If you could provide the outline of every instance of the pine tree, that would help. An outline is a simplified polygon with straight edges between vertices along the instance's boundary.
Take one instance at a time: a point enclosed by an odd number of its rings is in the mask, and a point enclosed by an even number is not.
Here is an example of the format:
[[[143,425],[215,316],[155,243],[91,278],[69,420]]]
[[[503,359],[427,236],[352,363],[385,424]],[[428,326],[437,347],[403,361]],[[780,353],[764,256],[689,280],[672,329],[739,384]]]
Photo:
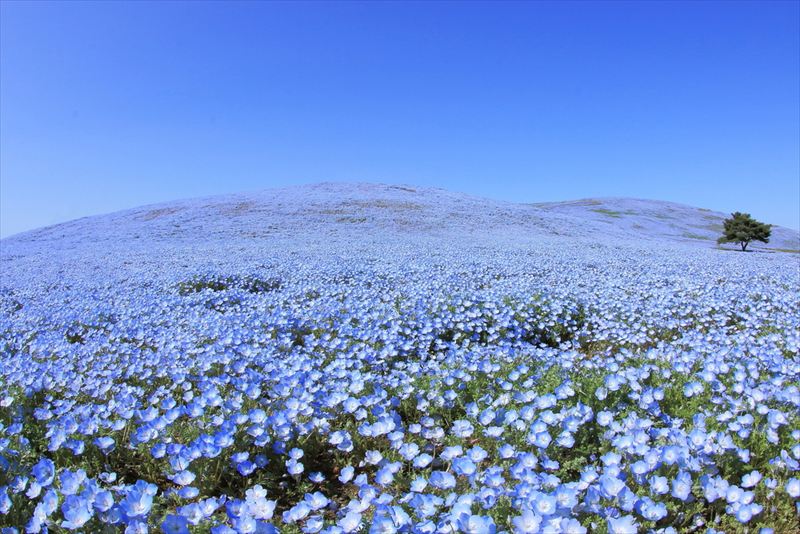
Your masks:
[[[741,247],[742,251],[745,251],[748,244],[754,240],[768,243],[771,233],[771,225],[759,222],[754,219],[747,213],[735,212],[732,216],[724,221],[724,228],[723,235],[716,241],[719,243],[738,243]]]

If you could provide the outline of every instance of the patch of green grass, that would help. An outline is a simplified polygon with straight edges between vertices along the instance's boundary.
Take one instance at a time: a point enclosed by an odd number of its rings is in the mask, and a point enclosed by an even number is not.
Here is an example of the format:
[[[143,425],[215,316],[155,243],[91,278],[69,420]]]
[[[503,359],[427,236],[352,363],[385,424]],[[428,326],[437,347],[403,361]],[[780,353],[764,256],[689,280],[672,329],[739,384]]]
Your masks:
[[[590,210],[594,212],[603,214],[607,216],[617,218],[621,218],[624,212],[612,210],[604,208],[595,208],[595,209]]]
[[[701,240],[711,240],[711,238],[703,235],[691,233],[689,232],[683,232],[682,237],[690,239]]]
[[[367,217],[359,217],[346,216],[342,217],[336,218],[336,222],[343,223],[349,223],[353,224],[364,223],[367,221]]]

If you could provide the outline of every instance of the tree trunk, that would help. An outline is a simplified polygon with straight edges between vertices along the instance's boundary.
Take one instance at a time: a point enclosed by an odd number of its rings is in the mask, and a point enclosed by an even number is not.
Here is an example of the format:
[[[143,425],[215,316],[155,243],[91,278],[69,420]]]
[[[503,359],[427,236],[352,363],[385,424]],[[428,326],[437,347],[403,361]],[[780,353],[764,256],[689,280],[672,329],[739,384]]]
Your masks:
[[[748,244],[748,242],[741,242],[740,244],[743,252],[746,251],[746,248]]]

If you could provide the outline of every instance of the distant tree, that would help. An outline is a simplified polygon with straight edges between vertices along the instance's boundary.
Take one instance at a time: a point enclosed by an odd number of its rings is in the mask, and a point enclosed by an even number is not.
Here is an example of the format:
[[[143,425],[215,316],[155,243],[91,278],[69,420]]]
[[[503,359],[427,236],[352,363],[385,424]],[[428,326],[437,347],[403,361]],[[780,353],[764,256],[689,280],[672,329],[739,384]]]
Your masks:
[[[717,239],[717,243],[739,243],[743,252],[751,241],[760,241],[765,243],[769,242],[772,225],[759,222],[753,219],[748,213],[734,212],[730,218],[724,220],[724,228],[723,235]]]

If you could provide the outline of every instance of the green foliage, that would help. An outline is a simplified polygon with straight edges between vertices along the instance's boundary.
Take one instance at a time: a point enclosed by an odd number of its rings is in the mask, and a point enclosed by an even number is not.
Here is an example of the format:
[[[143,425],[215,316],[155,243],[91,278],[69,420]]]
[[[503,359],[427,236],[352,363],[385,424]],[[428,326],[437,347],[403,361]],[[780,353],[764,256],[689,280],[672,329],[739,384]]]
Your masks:
[[[214,292],[226,291],[232,289],[240,289],[250,293],[265,293],[279,290],[282,286],[281,280],[274,278],[269,278],[263,279],[253,276],[229,276],[225,277],[216,275],[210,275],[206,276],[196,276],[188,280],[179,283],[177,288],[180,295],[185,296],[207,290]]]
[[[741,247],[742,251],[745,251],[748,244],[753,240],[768,243],[771,233],[771,225],[754,220],[748,213],[734,212],[731,217],[724,221],[723,235],[716,241],[720,244],[725,243],[738,243]]]
[[[619,218],[623,217],[622,216],[622,212],[603,208],[597,208],[599,209],[594,209],[590,210],[592,211],[606,215],[610,217]]]

